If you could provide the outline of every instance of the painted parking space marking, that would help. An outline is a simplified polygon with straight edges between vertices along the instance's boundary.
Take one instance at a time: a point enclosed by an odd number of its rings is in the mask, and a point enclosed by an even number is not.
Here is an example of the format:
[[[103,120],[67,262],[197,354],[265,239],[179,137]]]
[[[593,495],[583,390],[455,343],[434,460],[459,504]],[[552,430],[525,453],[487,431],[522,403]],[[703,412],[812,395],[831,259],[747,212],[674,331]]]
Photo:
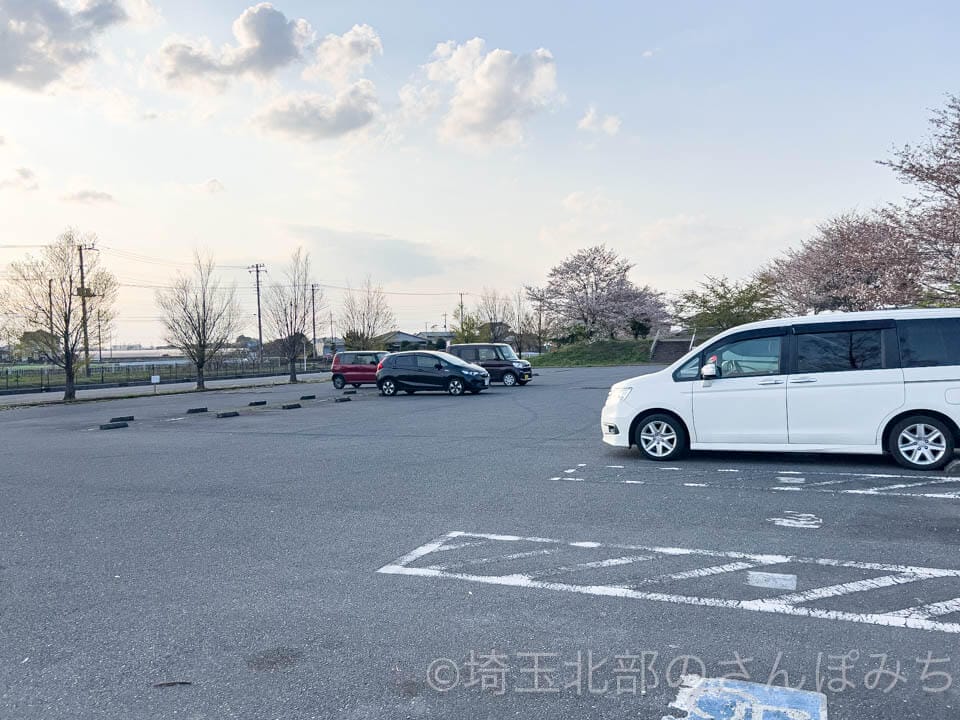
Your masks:
[[[960,569],[936,568],[837,559],[583,541],[572,542],[548,538],[452,531],[415,549],[378,569],[377,573],[468,582],[525,589],[763,613],[960,634],[960,623],[937,620],[960,606]],[[724,593],[727,585],[711,581],[729,579],[729,588],[744,587],[747,572],[756,572],[759,567],[797,571],[789,573],[802,579],[804,575],[817,576],[813,569],[852,579],[779,595],[762,594],[745,600],[731,589]],[[860,613],[823,607],[822,602],[851,596],[870,608],[874,591],[910,584],[918,586],[910,592],[912,597],[924,592],[924,582],[941,594],[949,593],[956,596],[917,607],[915,599],[909,606],[891,609],[889,596],[881,596],[881,608]],[[448,563],[437,566],[430,557],[447,545],[482,539],[507,552],[494,552],[481,558],[464,558],[459,569]],[[710,589],[695,593],[671,592],[654,586],[676,582],[696,586],[702,578]],[[522,556],[525,565],[538,563],[537,556],[550,556],[547,564],[519,572],[511,563]],[[664,574],[663,568],[678,564],[702,563],[700,567],[687,567]],[[554,570],[570,577],[568,582],[546,581]],[[586,578],[576,578],[577,571],[586,572]],[[649,574],[637,576],[645,567]]]
[[[827,697],[821,693],[771,685],[719,678],[704,678],[698,675],[683,675],[676,698],[668,707],[686,713],[685,720],[827,720]],[[679,720],[673,715],[664,715],[661,720]]]
[[[781,470],[774,472],[761,469],[712,468],[639,465],[634,468],[621,465],[590,465],[578,463],[576,467],[563,470],[563,474],[544,478],[553,481],[565,481],[598,485],[670,485],[669,477],[674,474],[680,488],[698,488],[713,487],[723,490],[750,490],[784,492],[811,492],[878,497],[960,500],[960,476],[927,476],[915,474]],[[830,479],[811,481],[809,476],[825,476]],[[658,473],[663,479],[658,481],[653,473]],[[637,474],[646,479],[636,479]]]
[[[777,573],[772,573],[760,571],[751,571],[747,573],[746,584],[755,587],[762,588],[786,590],[796,590],[797,584],[797,576],[793,574]]]
[[[774,518],[767,518],[767,521],[781,527],[809,529],[819,529],[823,524],[823,520],[815,515],[793,511],[784,511],[784,517]]]

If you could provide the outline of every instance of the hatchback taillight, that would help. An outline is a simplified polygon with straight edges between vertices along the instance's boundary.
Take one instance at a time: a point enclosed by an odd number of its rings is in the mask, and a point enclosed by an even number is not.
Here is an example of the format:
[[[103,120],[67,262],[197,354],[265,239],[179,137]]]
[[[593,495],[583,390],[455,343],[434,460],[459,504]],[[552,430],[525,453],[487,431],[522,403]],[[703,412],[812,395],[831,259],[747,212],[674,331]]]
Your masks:
[[[383,361],[381,360],[378,364],[376,369],[378,373],[383,367]]]

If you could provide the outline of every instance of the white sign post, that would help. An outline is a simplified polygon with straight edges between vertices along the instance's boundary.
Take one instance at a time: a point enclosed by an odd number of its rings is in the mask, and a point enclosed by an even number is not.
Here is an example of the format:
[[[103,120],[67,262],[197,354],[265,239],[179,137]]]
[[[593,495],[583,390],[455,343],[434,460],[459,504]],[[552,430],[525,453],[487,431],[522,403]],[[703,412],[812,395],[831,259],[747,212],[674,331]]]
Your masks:
[[[150,380],[152,385],[153,385],[155,394],[157,394],[157,388],[160,383],[160,375],[152,375]]]

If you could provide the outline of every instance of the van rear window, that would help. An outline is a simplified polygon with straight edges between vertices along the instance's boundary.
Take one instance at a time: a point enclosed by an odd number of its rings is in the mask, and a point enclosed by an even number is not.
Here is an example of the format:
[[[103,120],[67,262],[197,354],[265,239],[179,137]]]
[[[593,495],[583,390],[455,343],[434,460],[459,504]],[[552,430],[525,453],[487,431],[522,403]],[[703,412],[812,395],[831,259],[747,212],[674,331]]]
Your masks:
[[[925,320],[906,320],[897,322],[900,341],[901,360],[903,368],[960,365],[960,318],[942,318]]]

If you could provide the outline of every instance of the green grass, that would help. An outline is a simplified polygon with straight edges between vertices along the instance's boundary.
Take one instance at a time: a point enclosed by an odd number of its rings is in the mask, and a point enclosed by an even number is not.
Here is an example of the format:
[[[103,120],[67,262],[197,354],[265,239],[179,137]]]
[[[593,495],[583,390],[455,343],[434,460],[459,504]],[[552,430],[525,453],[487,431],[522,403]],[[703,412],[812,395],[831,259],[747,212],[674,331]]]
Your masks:
[[[649,362],[651,340],[603,340],[590,343],[576,343],[564,346],[557,350],[531,359],[531,364],[537,367],[566,367],[640,364]]]

